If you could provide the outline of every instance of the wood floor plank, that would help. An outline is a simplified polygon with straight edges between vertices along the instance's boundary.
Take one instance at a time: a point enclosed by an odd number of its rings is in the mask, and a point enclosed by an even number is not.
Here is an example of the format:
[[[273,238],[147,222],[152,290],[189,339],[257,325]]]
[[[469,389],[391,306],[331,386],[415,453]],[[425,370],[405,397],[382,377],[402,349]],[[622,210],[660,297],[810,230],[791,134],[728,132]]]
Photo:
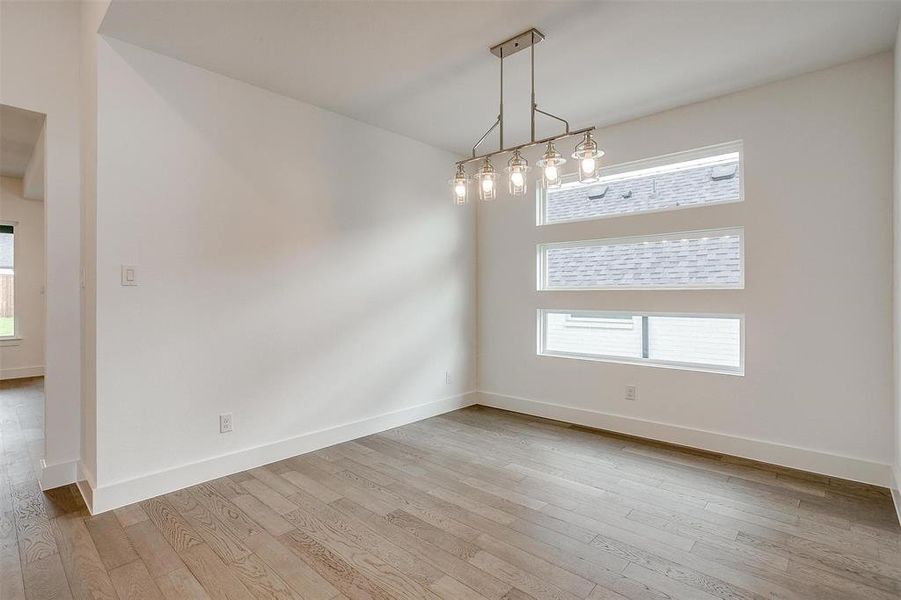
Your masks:
[[[207,544],[201,543],[189,546],[180,551],[179,555],[194,576],[212,600],[253,600],[252,596],[236,575]]]
[[[114,513],[110,512],[85,519],[85,525],[107,570],[111,570],[139,559],[139,558],[120,523]]]
[[[146,514],[139,504],[133,504],[114,510],[114,512],[119,521],[121,526],[124,528],[139,522],[149,520]]]
[[[23,567],[23,573],[25,596],[27,600],[69,600],[73,598],[59,554],[53,554],[31,561]]]
[[[292,589],[270,566],[254,554],[251,554],[234,560],[230,565],[239,579],[253,596],[261,600],[269,599],[278,600],[303,600],[301,594]]]
[[[77,600],[116,600],[117,595],[104,564],[82,518],[71,518],[61,517],[51,522],[61,559],[73,597]]]
[[[278,539],[264,532],[249,537],[246,542],[253,552],[275,571],[293,590],[301,594],[305,600],[331,600],[341,593],[314,569],[286,547]]]
[[[446,575],[431,585],[429,588],[444,600],[488,600],[488,599],[449,576]]]
[[[260,527],[239,508],[227,499],[221,496],[212,486],[201,484],[189,490],[200,503],[215,516],[237,539],[242,540],[262,530]]]
[[[139,559],[129,563],[110,570],[109,575],[121,600],[163,600],[162,594],[142,561]]]
[[[159,529],[149,519],[132,524],[124,529],[134,549],[143,561],[151,576],[157,579],[166,575],[171,572],[184,568],[183,562],[173,548],[165,539]]]
[[[373,513],[347,499],[341,499],[332,504],[337,509],[367,523],[384,537],[397,545],[413,553],[421,559],[430,563],[442,572],[452,577],[472,590],[491,600],[498,600],[509,592],[510,585],[472,565],[467,561],[481,549],[477,545],[470,544],[436,528],[402,511],[383,517]]]
[[[294,530],[279,538],[280,542],[309,564],[325,579],[344,595],[352,600],[390,600],[394,598],[386,589],[377,584],[351,564],[340,555],[301,531]]]
[[[437,599],[435,594],[427,590],[426,586],[441,577],[417,567],[416,561],[407,553],[361,528],[354,526],[338,512],[309,495],[303,499],[303,510],[298,510],[286,515],[298,530],[338,554],[355,568],[369,577],[377,579],[384,588],[401,597]]]
[[[25,596],[17,534],[14,516],[12,510],[11,500],[6,511],[0,511],[0,598],[14,600],[24,600]],[[0,480],[3,480],[2,471],[0,471]]]
[[[141,505],[147,515],[166,540],[176,551],[180,552],[189,548],[204,543],[201,538],[178,512],[166,499],[159,497],[142,502]]]
[[[194,576],[185,566],[162,576],[155,581],[166,600],[210,600],[209,596]]]
[[[273,536],[278,537],[294,529],[294,526],[273,510],[255,497],[248,494],[245,494],[232,497],[231,501],[249,516],[252,520],[266,531]]]
[[[196,533],[200,535],[211,549],[215,552],[227,563],[232,563],[249,555],[250,551],[225,525],[200,503],[194,495],[188,490],[181,490],[165,495],[171,504],[181,515]]]

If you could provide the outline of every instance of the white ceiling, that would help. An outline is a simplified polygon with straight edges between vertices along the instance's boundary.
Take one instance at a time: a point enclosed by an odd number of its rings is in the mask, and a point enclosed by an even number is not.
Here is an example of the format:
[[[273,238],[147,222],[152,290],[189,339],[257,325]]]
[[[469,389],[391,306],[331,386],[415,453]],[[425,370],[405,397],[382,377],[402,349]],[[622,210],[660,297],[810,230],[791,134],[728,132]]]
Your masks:
[[[497,116],[498,60],[486,48],[534,25],[548,37],[536,47],[538,102],[542,108],[569,118],[574,127],[609,124],[851,60],[891,48],[901,13],[901,2],[265,2],[257,1],[201,2],[141,2],[114,0],[101,28],[102,33],[461,154],[465,153]],[[528,134],[528,52],[505,60],[507,142],[524,141]],[[555,124],[543,121],[538,134],[555,134]]]
[[[40,136],[45,116],[39,113],[6,105],[0,105],[0,176],[23,178],[26,168],[33,155],[35,146]]]

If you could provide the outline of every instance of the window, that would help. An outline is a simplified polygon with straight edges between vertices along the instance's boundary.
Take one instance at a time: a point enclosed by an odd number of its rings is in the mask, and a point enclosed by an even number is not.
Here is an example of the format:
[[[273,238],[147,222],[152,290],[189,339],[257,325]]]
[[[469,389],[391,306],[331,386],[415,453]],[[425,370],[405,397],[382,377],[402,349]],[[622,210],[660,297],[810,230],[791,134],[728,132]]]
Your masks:
[[[539,310],[539,355],[554,356],[647,365],[743,375],[743,317],[735,315],[679,315],[646,313],[640,314],[588,311]]]
[[[0,224],[0,338],[10,338],[15,336],[14,300],[15,296],[14,253],[14,226],[10,224]]]
[[[743,269],[743,229],[733,228],[636,237],[543,244],[538,245],[539,277],[538,290],[657,289],[686,288],[742,288],[744,284]]]
[[[558,189],[538,190],[538,225],[544,225],[572,221],[595,219],[741,201],[742,197],[742,155],[740,141],[603,168],[600,179],[596,183],[584,184],[577,181],[567,181]]]

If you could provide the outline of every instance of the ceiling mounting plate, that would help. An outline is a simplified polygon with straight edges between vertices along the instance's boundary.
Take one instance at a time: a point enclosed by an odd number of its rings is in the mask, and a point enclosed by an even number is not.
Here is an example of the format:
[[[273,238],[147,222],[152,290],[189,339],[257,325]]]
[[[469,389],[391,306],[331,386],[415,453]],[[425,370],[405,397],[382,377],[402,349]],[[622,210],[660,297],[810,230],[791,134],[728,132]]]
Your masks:
[[[500,58],[506,58],[522,50],[527,49],[543,40],[545,36],[536,29],[532,28],[515,36],[490,48],[491,53]]]

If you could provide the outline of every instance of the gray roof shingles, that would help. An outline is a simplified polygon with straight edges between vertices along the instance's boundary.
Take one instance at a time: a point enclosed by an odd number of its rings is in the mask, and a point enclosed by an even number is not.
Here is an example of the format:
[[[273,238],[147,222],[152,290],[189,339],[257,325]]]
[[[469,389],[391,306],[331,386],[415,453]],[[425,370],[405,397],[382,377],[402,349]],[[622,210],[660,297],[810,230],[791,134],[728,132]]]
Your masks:
[[[553,223],[684,207],[735,200],[740,195],[740,170],[736,160],[715,165],[707,165],[665,173],[640,176],[592,184],[571,184],[548,191],[546,203],[546,223]],[[728,170],[734,165],[734,175],[728,176]]]
[[[737,234],[729,234],[702,238],[628,242],[619,244],[554,247],[547,248],[547,285],[552,289],[623,287],[677,287],[710,286],[735,287],[741,284],[741,241]]]

